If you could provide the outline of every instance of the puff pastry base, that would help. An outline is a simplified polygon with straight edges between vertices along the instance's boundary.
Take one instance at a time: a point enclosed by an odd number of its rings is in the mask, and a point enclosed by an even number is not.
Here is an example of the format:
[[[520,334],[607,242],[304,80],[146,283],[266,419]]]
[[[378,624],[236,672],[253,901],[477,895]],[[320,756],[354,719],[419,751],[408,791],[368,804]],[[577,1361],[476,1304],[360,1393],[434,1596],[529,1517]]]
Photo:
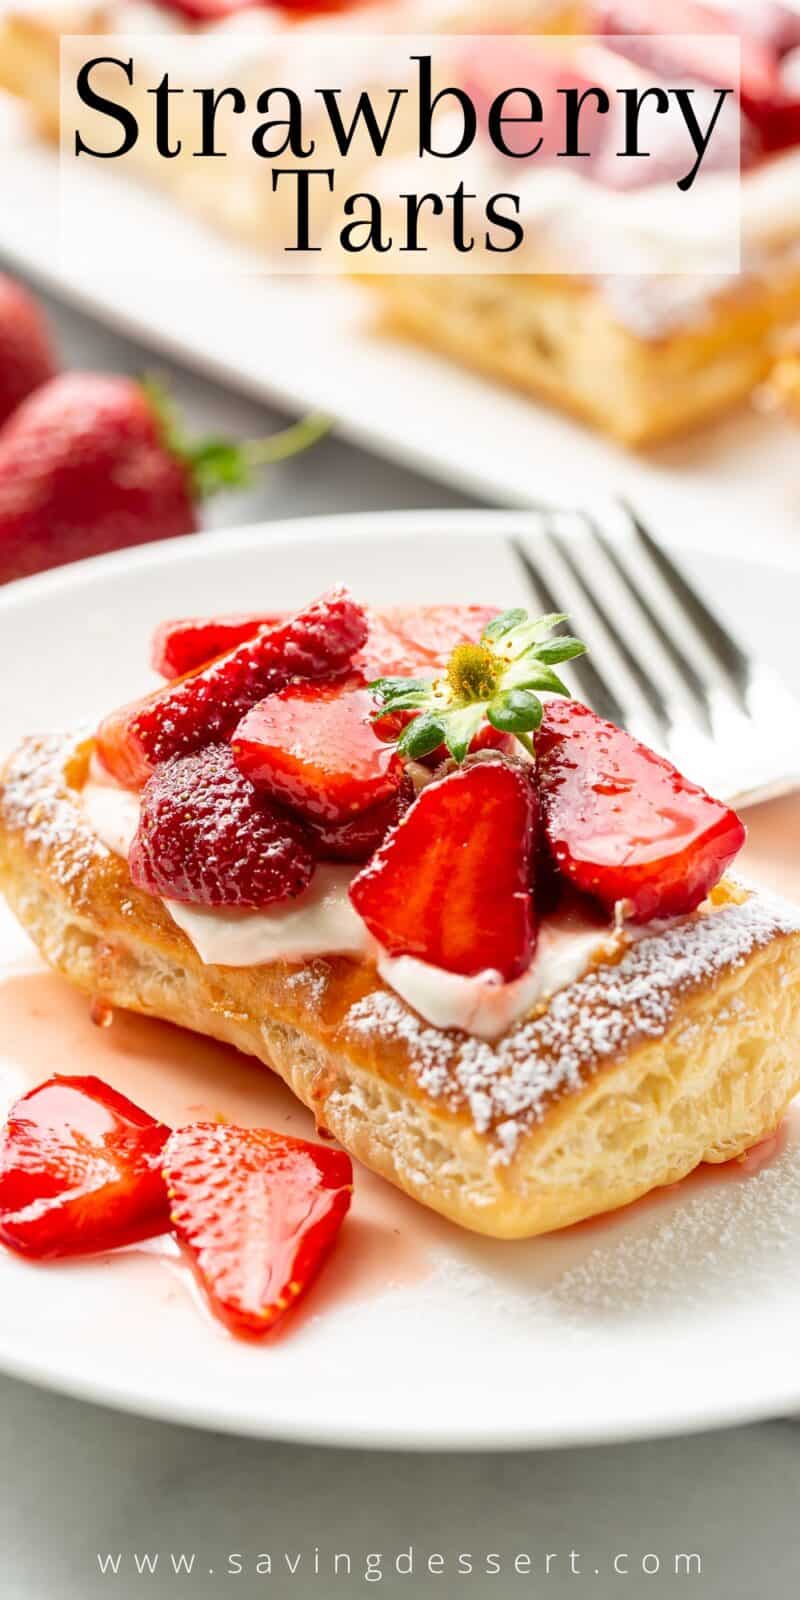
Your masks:
[[[687,1174],[701,1162],[727,1161],[775,1130],[800,1084],[800,910],[728,885],[720,885],[704,912],[644,937],[614,964],[597,966],[517,1024],[494,1045],[427,1025],[381,982],[370,962],[342,957],[276,963],[253,968],[205,967],[160,902],[133,888],[125,862],[108,851],[89,828],[79,799],[90,748],[62,738],[28,740],[8,763],[0,784],[0,889],[45,959],[85,993],[225,1041],[271,1066],[353,1155],[423,1203],[469,1229],[502,1238],[533,1236],[617,1207]]]

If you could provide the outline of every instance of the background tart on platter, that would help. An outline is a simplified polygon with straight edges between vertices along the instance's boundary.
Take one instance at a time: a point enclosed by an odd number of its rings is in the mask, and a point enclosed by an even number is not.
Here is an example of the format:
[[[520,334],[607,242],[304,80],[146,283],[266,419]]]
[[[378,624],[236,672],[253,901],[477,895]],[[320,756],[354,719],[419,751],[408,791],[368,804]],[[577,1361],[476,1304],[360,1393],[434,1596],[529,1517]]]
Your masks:
[[[720,77],[714,37],[742,38],[742,270],[707,273],[699,245],[696,271],[686,255],[675,265],[675,232],[665,209],[661,228],[643,240],[650,257],[645,271],[635,271],[643,246],[638,207],[648,191],[619,192],[619,173],[602,142],[579,174],[560,163],[564,197],[558,212],[571,228],[571,240],[555,237],[555,261],[571,261],[571,270],[496,276],[372,275],[368,281],[386,326],[563,409],[631,446],[647,445],[716,417],[751,394],[770,369],[779,337],[800,315],[798,176],[800,129],[800,12],[779,1],[758,25],[729,0],[655,8],[630,0],[576,7],[508,1],[501,9],[445,0],[434,10],[396,3],[325,7],[211,5],[179,0],[170,5],[68,5],[55,10],[35,0],[27,6],[12,6],[0,22],[0,84],[29,105],[49,137],[58,132],[58,49],[61,32],[103,32],[142,27],[219,37],[244,89],[260,84],[265,67],[292,32],[412,29],[566,33],[573,26],[602,35],[610,73],[653,75],[654,68],[701,88]],[[277,227],[287,227],[281,196],[269,194],[243,140],[241,158],[230,148],[225,185],[210,179],[202,164],[180,158],[166,163],[143,138],[128,158],[147,181],[169,188],[181,205],[266,253]],[[574,225],[585,206],[619,232],[614,260],[626,260],[624,273],[593,270],[590,228]],[[664,60],[664,34],[695,36],[689,59],[679,38]],[[264,57],[252,60],[252,36],[264,37]],[[738,159],[718,181],[738,184]],[[656,174],[651,200],[668,193]],[[236,57],[236,37],[248,41],[240,62]],[[661,207],[647,202],[651,220]]]
[[[723,0],[672,7],[621,0],[586,7],[584,29],[605,35],[593,78],[612,89],[630,73],[695,84],[695,92],[725,82],[727,55],[716,61],[716,34],[742,39],[741,151],[728,150],[724,169],[704,177],[709,205],[741,206],[741,262],[739,271],[708,271],[702,238],[682,237],[680,206],[675,206],[676,153],[665,147],[662,163],[620,163],[611,118],[598,119],[591,137],[591,161],[558,164],[563,201],[544,226],[552,231],[554,268],[545,275],[370,276],[387,327],[563,408],[630,446],[645,446],[714,418],[751,394],[772,366],[778,342],[800,313],[800,11],[781,4],[756,14]],[[546,82],[553,56],[530,45],[531,75]],[[612,248],[613,270],[593,268],[598,227]],[[531,206],[549,169],[541,166],[530,180]],[[669,34],[701,36],[668,43]]]

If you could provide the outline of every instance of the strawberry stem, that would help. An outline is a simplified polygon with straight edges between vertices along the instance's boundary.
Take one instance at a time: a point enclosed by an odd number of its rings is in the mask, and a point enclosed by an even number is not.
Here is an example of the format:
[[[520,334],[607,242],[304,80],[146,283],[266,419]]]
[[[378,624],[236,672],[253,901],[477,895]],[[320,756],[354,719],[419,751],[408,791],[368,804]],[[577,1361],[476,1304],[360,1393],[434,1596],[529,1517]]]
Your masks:
[[[226,489],[247,487],[255,470],[287,460],[309,448],[329,431],[332,421],[321,413],[312,413],[263,440],[239,442],[222,437],[209,436],[196,442],[188,440],[169,394],[157,380],[146,376],[141,384],[160,429],[164,446],[186,466],[196,498],[202,500]]]
[[[567,662],[583,654],[586,647],[578,638],[554,632],[566,619],[563,613],[531,618],[519,607],[496,616],[484,630],[478,643],[463,642],[452,650],[444,676],[436,679],[383,678],[369,684],[379,703],[376,717],[403,711],[421,713],[406,724],[398,739],[398,751],[407,758],[419,758],[443,742],[456,762],[462,763],[484,719],[499,731],[512,734],[531,757],[535,757],[533,734],[540,726],[544,711],[539,692],[570,697],[570,690],[552,669],[553,663]]]
[[[245,443],[242,447],[249,467],[255,468],[280,462],[304,451],[328,433],[332,425],[331,419],[322,413],[309,413],[297,422],[263,440]]]

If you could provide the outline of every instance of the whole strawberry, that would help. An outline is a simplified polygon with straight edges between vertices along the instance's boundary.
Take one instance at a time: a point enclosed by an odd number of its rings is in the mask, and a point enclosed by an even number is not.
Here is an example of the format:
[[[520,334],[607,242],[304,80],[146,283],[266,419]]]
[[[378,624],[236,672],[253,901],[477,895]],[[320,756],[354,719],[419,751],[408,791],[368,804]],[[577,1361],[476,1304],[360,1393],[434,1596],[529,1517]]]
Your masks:
[[[266,801],[237,769],[229,746],[220,744],[161,764],[144,787],[138,828],[130,850],[129,865],[133,882],[150,893],[190,904],[255,910],[296,896],[309,885],[316,865],[304,826]]]
[[[144,388],[124,377],[74,373],[52,379],[21,405],[0,431],[0,582],[133,544],[190,533],[197,527],[196,503],[189,466],[168,448],[160,422]]]
[[[256,445],[240,444],[213,438],[190,444],[182,438],[164,398],[151,387],[125,377],[72,372],[51,380],[26,400],[0,430],[0,582],[115,549],[192,533],[199,525],[199,502],[213,491],[247,483],[251,469],[305,448],[322,430],[321,423],[305,421]]]
[[[57,362],[44,316],[34,298],[19,284],[7,276],[0,274],[0,426],[28,396],[57,372]]]

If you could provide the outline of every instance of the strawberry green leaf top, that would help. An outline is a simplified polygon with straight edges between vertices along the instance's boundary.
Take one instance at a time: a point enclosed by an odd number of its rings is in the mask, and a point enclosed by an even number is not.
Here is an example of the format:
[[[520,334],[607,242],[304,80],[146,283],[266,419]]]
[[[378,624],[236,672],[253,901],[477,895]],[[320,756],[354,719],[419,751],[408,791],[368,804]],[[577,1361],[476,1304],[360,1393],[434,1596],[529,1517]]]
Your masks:
[[[500,731],[513,734],[532,755],[532,734],[539,727],[544,712],[539,692],[570,696],[570,691],[552,668],[584,654],[586,646],[577,638],[553,632],[567,619],[563,613],[532,618],[522,609],[507,610],[487,624],[478,643],[461,643],[452,651],[444,675],[436,679],[382,678],[369,685],[381,704],[376,717],[408,711],[420,713],[406,725],[396,744],[401,755],[418,760],[444,744],[457,763],[464,760],[473,738],[485,720]]]

